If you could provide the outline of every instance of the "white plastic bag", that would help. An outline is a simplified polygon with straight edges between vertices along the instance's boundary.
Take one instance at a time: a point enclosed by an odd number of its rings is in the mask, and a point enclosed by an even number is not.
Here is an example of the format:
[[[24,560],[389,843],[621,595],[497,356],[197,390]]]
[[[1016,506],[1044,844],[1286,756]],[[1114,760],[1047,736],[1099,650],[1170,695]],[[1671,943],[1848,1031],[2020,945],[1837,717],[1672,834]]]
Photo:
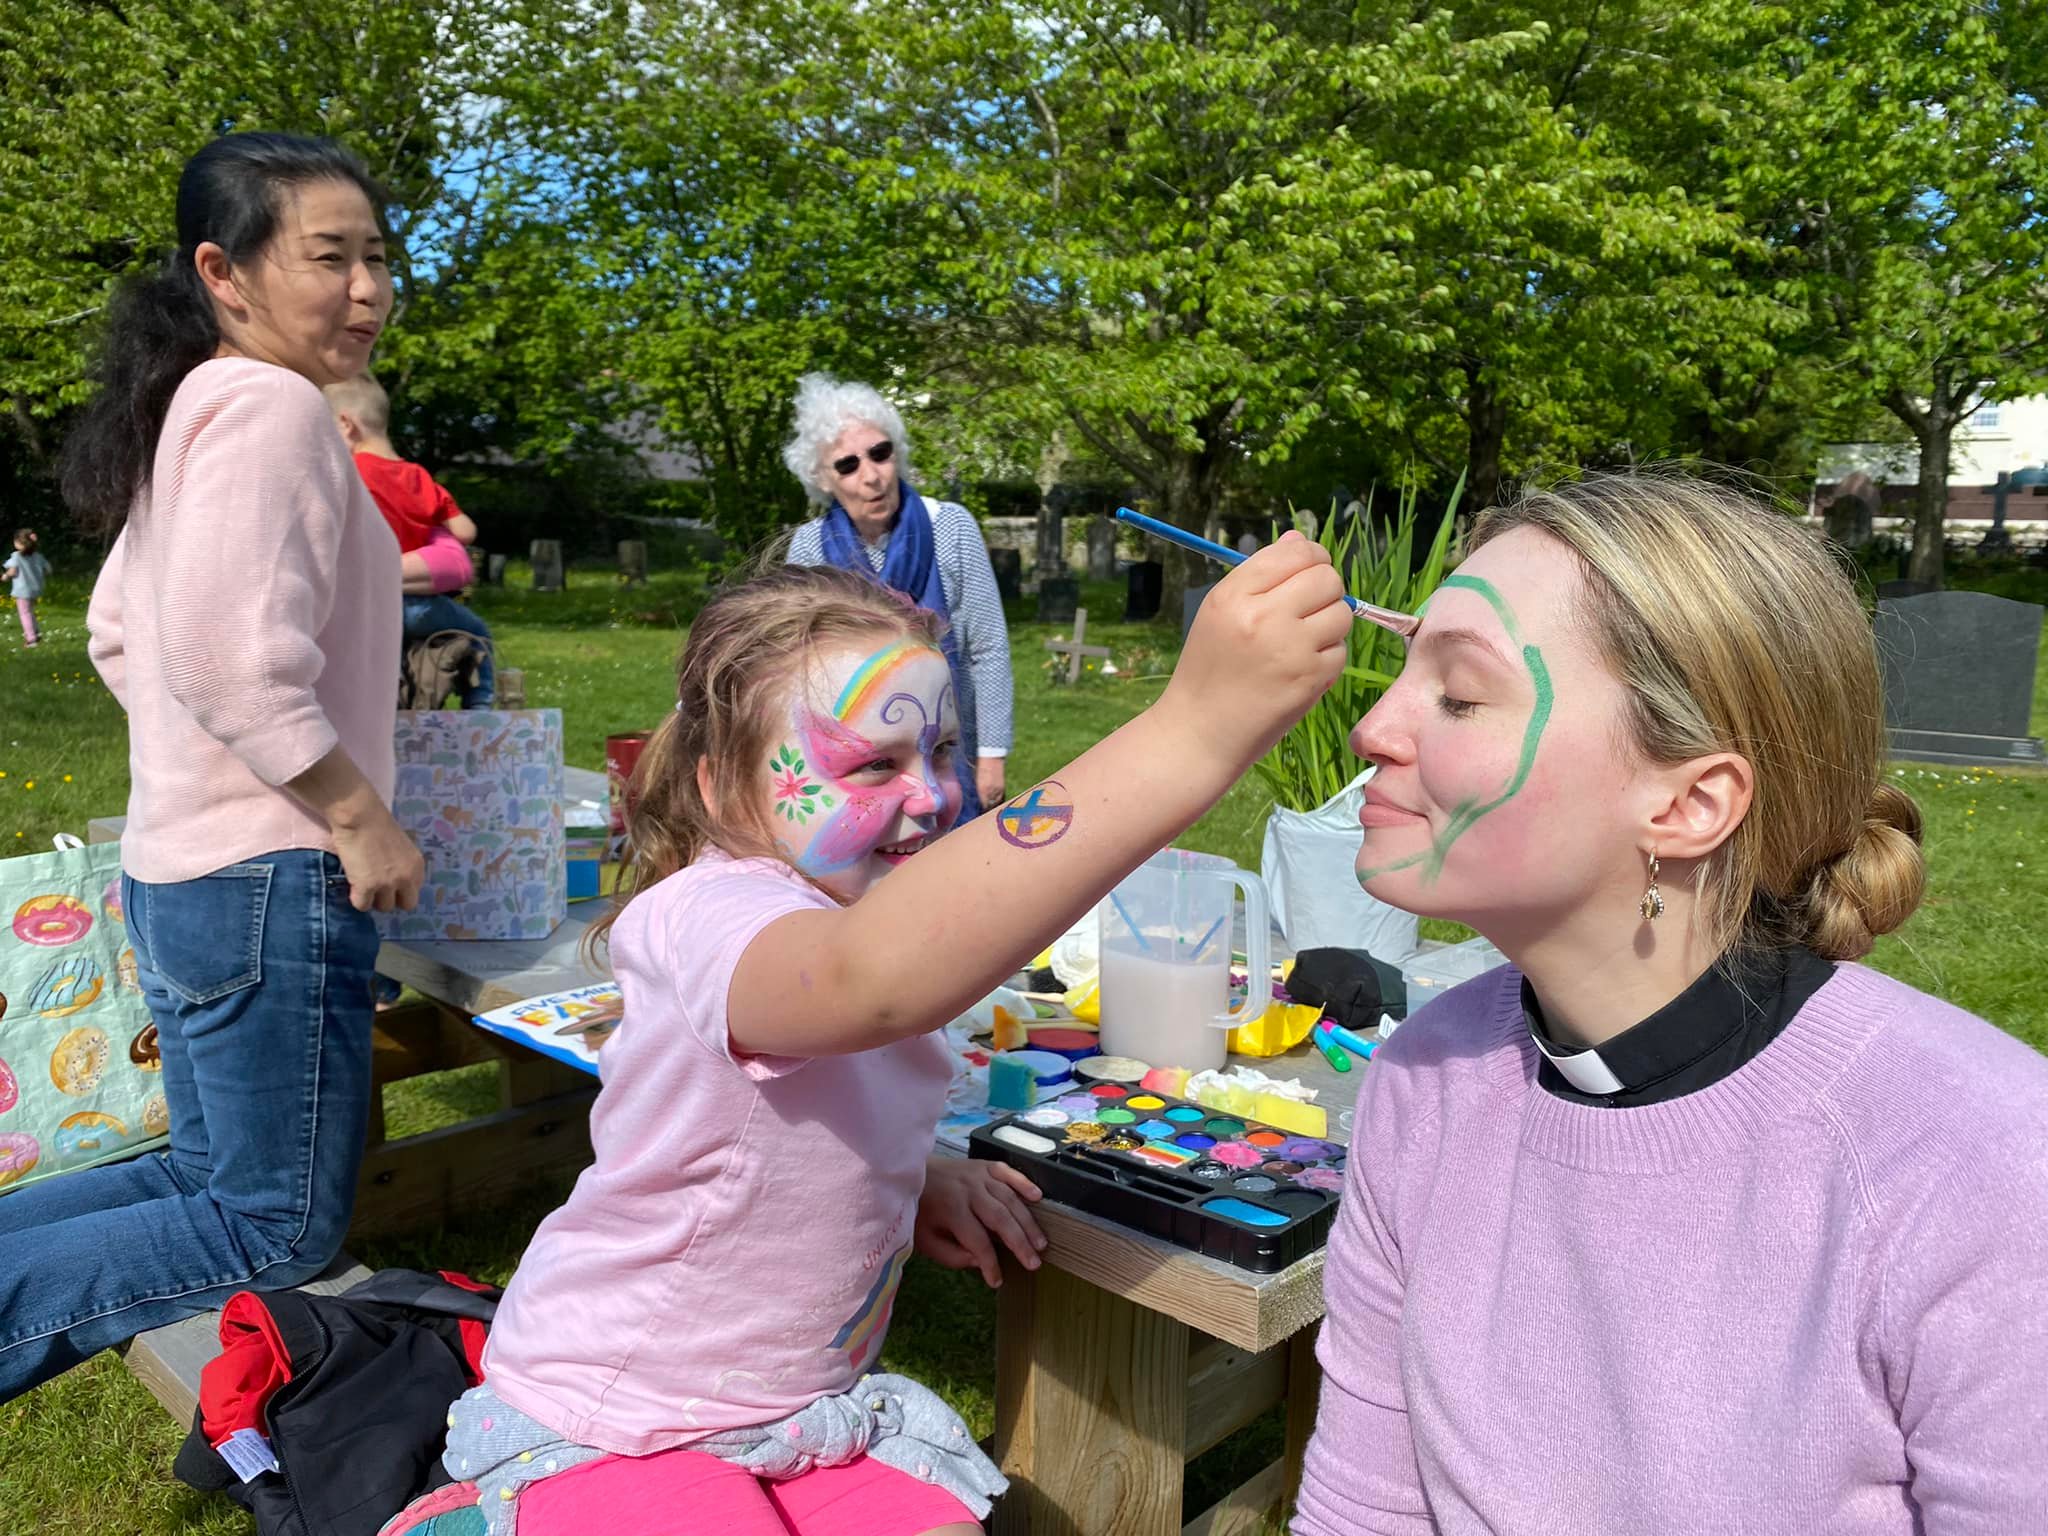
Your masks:
[[[1355,862],[1363,835],[1358,818],[1363,800],[1363,789],[1374,770],[1370,766],[1341,791],[1311,813],[1274,808],[1265,830],[1260,869],[1270,894],[1273,916],[1294,951],[1327,946],[1364,949],[1376,958],[1397,963],[1414,952],[1418,937],[1418,917],[1374,899],[1358,885]]]

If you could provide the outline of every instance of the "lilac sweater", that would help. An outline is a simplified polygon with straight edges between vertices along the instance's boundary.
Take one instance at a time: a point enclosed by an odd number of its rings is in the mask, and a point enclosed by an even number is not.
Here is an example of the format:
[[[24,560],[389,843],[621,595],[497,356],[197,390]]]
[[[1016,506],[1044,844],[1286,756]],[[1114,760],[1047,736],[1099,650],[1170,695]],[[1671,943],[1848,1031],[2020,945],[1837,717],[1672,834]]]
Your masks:
[[[1842,966],[1766,1050],[1729,1077],[1687,1097],[1629,1110],[1577,1105],[1542,1092],[1511,968],[1473,980],[1417,1014],[1372,1061],[1326,1276],[1325,1382],[1294,1529],[1298,1536],[1428,1532],[1576,1536],[1937,1536],[2048,1533],[2048,1060],[1980,1020],[1859,966]]]

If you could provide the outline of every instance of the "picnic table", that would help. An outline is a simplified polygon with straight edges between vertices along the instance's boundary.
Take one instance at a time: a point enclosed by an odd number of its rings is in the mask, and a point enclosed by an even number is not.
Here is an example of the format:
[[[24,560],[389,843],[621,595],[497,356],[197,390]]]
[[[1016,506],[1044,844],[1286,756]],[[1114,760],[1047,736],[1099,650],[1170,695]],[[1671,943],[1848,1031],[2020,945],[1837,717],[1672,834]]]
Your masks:
[[[1322,1251],[1274,1274],[1256,1274],[1047,1200],[1037,1210],[1049,1244],[1035,1273],[1007,1261],[998,1303],[994,1456],[1012,1484],[989,1522],[998,1536],[1234,1536],[1269,1528],[1293,1498],[1320,1388],[1313,1347],[1322,1311]],[[394,1140],[384,1138],[381,1108],[374,1110],[351,1235],[356,1238],[433,1224],[518,1192],[539,1176],[576,1173],[591,1160],[587,1115],[596,1090],[590,1074],[472,1024],[472,1015],[594,981],[582,948],[592,909],[575,910],[545,941],[385,943],[377,967],[428,1001],[377,1016],[376,1084],[483,1061],[498,1068],[499,1107],[454,1125]],[[1182,1503],[1186,1463],[1281,1403],[1287,1420],[1283,1453],[1212,1507],[1188,1519]],[[199,1366],[215,1352],[214,1317],[205,1314],[142,1337],[130,1350],[129,1365],[182,1421],[189,1422]],[[1349,1140],[1339,1115],[1351,1107],[1366,1066],[1340,1077],[1309,1045],[1257,1064],[1277,1077],[1299,1076],[1318,1088],[1334,1140]],[[342,1290],[366,1272],[345,1257],[315,1289]],[[570,769],[572,796],[603,777]]]
[[[1037,1273],[1008,1262],[998,1302],[995,1456],[1013,1486],[989,1522],[992,1532],[1077,1536],[1223,1536],[1262,1529],[1292,1499],[1320,1387],[1313,1346],[1322,1310],[1320,1252],[1276,1274],[1256,1274],[1048,1201],[1037,1209],[1049,1243]],[[567,990],[594,979],[581,958],[586,919],[575,911],[548,941],[534,944],[439,943],[387,946],[379,968],[464,1018],[546,992]],[[1190,1521],[1182,1508],[1186,1462],[1282,1402],[1287,1424],[1284,1453],[1225,1498]],[[364,1183],[373,1221],[442,1196],[465,1203],[493,1180],[482,1170],[408,1167],[410,1140],[386,1144],[380,1165],[391,1184]],[[1354,1100],[1362,1070],[1341,1077],[1304,1044],[1282,1058],[1258,1063],[1276,1076],[1302,1076],[1319,1089],[1334,1139],[1349,1140],[1338,1117]],[[539,1127],[519,1117],[562,1112],[565,1094],[500,1111],[523,1138],[522,1167],[550,1166],[570,1146],[587,1161],[587,1127],[542,1148]],[[583,1074],[474,1027],[483,1051],[528,1054],[527,1081],[553,1085]],[[461,1126],[428,1137],[460,1136]]]

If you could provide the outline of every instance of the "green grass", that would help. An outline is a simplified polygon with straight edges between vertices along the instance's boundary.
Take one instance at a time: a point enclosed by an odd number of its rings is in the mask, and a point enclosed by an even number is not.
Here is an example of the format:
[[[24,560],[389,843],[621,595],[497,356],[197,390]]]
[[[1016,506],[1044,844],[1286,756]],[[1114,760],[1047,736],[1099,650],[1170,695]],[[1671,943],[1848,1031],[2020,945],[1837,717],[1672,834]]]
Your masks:
[[[1872,957],[1880,968],[1949,999],[2048,1052],[2048,1007],[2037,984],[2048,857],[2048,774],[1903,766],[1892,771],[1926,811],[1931,896],[1919,914]],[[181,1432],[111,1356],[104,1356],[0,1410],[0,1506],[7,1531],[131,1533],[135,1536],[247,1536],[252,1522],[223,1500],[184,1489],[168,1473]],[[508,588],[481,593],[478,605],[498,632],[501,663],[524,671],[529,704],[564,708],[570,762],[600,768],[605,734],[654,726],[672,702],[674,655],[706,585],[700,573],[658,575],[647,587],[622,592],[605,572],[572,570],[567,593],[533,595],[516,565]],[[55,831],[85,832],[90,817],[121,812],[127,787],[124,720],[85,659],[84,578],[65,572],[44,604],[45,647],[26,653],[9,625],[0,629],[0,852],[42,852]],[[1121,625],[1122,590],[1089,584],[1090,638],[1111,647],[1119,677],[1089,673],[1073,689],[1054,681],[1044,642],[1056,632],[1014,612],[1011,631],[1019,700],[1012,785],[1044,778],[1159,695],[1178,649],[1177,635],[1165,625]],[[978,1436],[992,1431],[994,1298],[977,1281],[917,1262],[908,1271],[887,1356],[891,1365],[927,1380],[960,1407]],[[361,1248],[366,1263],[452,1267],[502,1282],[537,1222],[564,1191],[544,1186],[514,1204],[473,1214],[458,1226]],[[486,1066],[395,1085],[385,1096],[389,1134],[404,1135],[495,1107],[495,1080]],[[1268,801],[1250,778],[1233,789],[1183,840],[1256,869]],[[1268,1421],[1204,1458],[1191,1472],[1187,1509],[1195,1512],[1272,1456],[1279,1428]],[[2032,730],[2048,731],[2048,665],[2038,677]]]

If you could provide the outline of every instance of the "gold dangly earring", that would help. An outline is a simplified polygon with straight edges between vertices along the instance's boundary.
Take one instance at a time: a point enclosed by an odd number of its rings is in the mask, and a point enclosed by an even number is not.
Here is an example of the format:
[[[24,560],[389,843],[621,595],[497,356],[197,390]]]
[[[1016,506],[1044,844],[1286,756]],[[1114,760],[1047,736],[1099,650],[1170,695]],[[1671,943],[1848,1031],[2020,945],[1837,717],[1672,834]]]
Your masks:
[[[1659,860],[1653,851],[1649,856],[1649,881],[1648,886],[1639,904],[1639,913],[1644,920],[1653,922],[1663,914],[1665,905],[1657,884]]]

